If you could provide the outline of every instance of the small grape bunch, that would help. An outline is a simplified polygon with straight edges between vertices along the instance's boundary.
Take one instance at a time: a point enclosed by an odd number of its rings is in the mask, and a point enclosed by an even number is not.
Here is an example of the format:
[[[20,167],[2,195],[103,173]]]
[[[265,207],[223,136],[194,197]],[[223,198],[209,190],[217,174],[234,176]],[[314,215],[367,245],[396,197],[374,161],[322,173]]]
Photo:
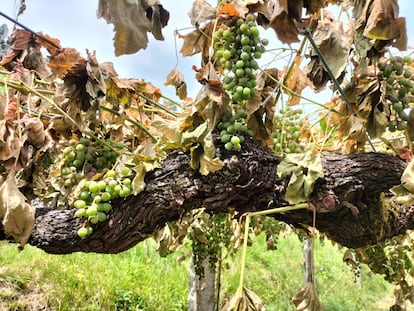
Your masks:
[[[388,127],[391,132],[398,130],[406,130],[408,117],[404,109],[409,108],[409,104],[414,103],[414,77],[411,64],[412,60],[410,56],[402,57],[398,56],[396,57],[392,57],[383,61],[378,64],[379,71],[379,78],[386,83],[385,98],[391,109],[391,113],[389,121]]]
[[[240,112],[234,115],[228,120],[224,122],[218,123],[218,129],[220,130],[220,134],[221,142],[225,144],[225,149],[229,151],[231,150],[240,151],[241,149],[241,144],[245,141],[246,137],[250,139],[253,135],[253,133],[245,124],[245,120],[248,114],[244,111],[240,111]]]
[[[274,120],[274,124],[275,130],[271,134],[273,139],[274,151],[276,155],[281,155],[291,153],[298,153],[303,151],[303,148],[300,144],[300,137],[303,124],[301,120],[301,114],[304,112],[300,109],[292,109],[290,106],[285,109],[281,109],[278,114],[275,115]]]
[[[76,209],[75,217],[86,217],[88,221],[83,227],[78,230],[78,236],[83,238],[84,237],[91,234],[93,231],[91,224],[96,224],[105,221],[112,207],[111,200],[118,198],[124,198],[132,193],[132,183],[133,173],[131,169],[126,166],[121,168],[107,171],[102,180],[86,180],[82,186],[79,197],[73,204]]]
[[[245,19],[234,17],[226,21],[223,28],[219,28],[214,34],[213,38],[214,44],[214,57],[224,69],[227,73],[223,80],[223,85],[233,102],[242,105],[255,93],[256,81],[256,76],[255,71],[260,67],[255,59],[260,59],[265,50],[265,46],[269,45],[267,39],[260,40],[259,30],[256,23],[254,15],[247,15]]]

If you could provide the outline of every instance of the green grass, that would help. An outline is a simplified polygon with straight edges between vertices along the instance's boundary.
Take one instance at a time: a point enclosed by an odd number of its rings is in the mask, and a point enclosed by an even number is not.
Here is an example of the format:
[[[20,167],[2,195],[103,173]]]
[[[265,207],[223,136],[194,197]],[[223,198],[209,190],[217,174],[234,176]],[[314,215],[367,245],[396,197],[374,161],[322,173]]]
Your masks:
[[[188,270],[188,258],[179,265],[178,260],[182,254],[174,254],[162,259],[155,253],[156,247],[152,241],[146,241],[127,251],[116,255],[89,254],[77,253],[66,255],[50,255],[28,245],[21,253],[14,244],[0,243],[0,310],[11,310],[49,310],[144,310],[149,311],[162,310],[187,310]],[[301,244],[295,234],[284,238],[280,238],[277,251],[266,251],[264,237],[259,235],[252,247],[248,249],[245,285],[261,297],[268,311],[285,310],[295,310],[289,301],[294,294],[303,286],[302,259]],[[316,241],[315,268],[319,297],[324,308],[329,311],[342,310],[387,310],[387,304],[381,309],[376,303],[383,298],[392,295],[392,287],[379,276],[371,276],[363,269],[363,284],[354,284],[352,272],[342,261],[342,252],[328,242],[323,245]],[[222,276],[222,301],[230,297],[236,290],[239,280],[239,255],[226,261],[227,267]],[[184,247],[182,252],[189,252]]]

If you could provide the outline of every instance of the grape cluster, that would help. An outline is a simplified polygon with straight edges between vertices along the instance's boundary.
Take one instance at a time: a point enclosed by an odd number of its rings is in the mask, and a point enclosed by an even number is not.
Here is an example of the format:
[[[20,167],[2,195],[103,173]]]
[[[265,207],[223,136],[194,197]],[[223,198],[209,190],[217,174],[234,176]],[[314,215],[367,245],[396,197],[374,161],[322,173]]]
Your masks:
[[[406,130],[408,117],[404,109],[409,108],[409,104],[414,102],[414,75],[411,66],[412,60],[410,56],[402,57],[397,56],[389,58],[378,64],[378,67],[380,71],[379,76],[382,81],[385,81],[386,85],[385,97],[391,108],[391,115],[389,121],[388,127],[391,132],[398,130]]]
[[[300,144],[299,140],[304,123],[301,119],[301,115],[303,111],[300,109],[292,109],[290,106],[285,109],[281,109],[278,114],[275,115],[274,120],[274,124],[275,130],[271,134],[273,139],[274,149],[275,154],[280,156],[281,155],[291,153],[298,153],[303,151],[303,148]]]
[[[190,235],[191,246],[192,248],[193,262],[197,276],[202,277],[205,275],[204,264],[204,260],[208,259],[210,267],[214,270],[221,256],[220,251],[225,246],[230,253],[233,233],[230,220],[228,214],[224,213],[220,213],[209,216],[208,223],[202,228],[207,242],[198,240],[193,231]]]
[[[88,217],[88,223],[77,231],[80,237],[84,237],[92,233],[93,229],[90,224],[106,221],[108,212],[112,209],[111,200],[118,198],[123,198],[132,193],[132,179],[133,177],[132,170],[125,165],[121,168],[107,171],[102,180],[88,180],[83,183],[79,197],[74,203],[74,207],[77,209],[75,213],[75,217]]]
[[[84,177],[84,173],[89,173],[93,174],[102,170],[103,169],[112,167],[118,156],[117,151],[121,151],[124,147],[123,142],[115,142],[110,139],[102,140],[92,140],[85,137],[81,137],[78,142],[77,140],[71,140],[71,145],[63,149],[64,164],[61,168],[61,175],[63,178],[65,187],[71,187],[77,184]]]
[[[228,120],[226,122],[222,122],[218,124],[218,128],[220,131],[221,142],[225,144],[225,149],[229,151],[231,150],[240,151],[241,149],[241,144],[245,141],[246,137],[250,138],[253,136],[253,132],[245,125],[245,120],[248,114],[244,111],[240,111],[240,112],[234,115]]]
[[[261,40],[254,15],[249,15],[244,19],[235,17],[226,21],[226,23],[214,33],[213,39],[214,43],[214,57],[224,69],[227,73],[223,80],[224,89],[228,92],[233,102],[243,105],[255,92],[256,82],[256,77],[255,72],[259,67],[256,59],[259,59],[265,51],[265,47],[269,41],[265,39]]]

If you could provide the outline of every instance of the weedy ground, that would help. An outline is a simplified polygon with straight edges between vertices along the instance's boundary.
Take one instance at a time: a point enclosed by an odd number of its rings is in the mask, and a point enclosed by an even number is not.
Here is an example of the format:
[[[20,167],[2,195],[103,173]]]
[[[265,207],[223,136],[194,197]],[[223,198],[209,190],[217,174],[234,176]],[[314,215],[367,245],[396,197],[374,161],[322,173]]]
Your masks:
[[[68,255],[52,255],[30,246],[19,252],[16,245],[0,242],[0,310],[123,310],[170,311],[187,309],[188,272],[190,248],[186,245],[178,252],[163,258],[157,255],[155,242],[148,240],[125,252],[113,255],[75,253]],[[321,243],[318,239],[315,243],[315,269],[319,296],[324,309],[331,311],[388,310],[392,301],[392,286],[383,280],[381,276],[372,275],[363,267],[361,284],[355,283],[352,271],[342,262],[343,249],[339,249],[328,241]],[[295,310],[289,300],[303,285],[303,265],[301,244],[295,234],[278,240],[278,249],[274,251],[266,251],[266,244],[262,235],[255,238],[253,246],[248,249],[246,276],[244,284],[261,297],[268,311],[278,311]],[[239,281],[239,256],[237,254],[224,260],[221,282],[221,300],[228,298],[235,292]]]

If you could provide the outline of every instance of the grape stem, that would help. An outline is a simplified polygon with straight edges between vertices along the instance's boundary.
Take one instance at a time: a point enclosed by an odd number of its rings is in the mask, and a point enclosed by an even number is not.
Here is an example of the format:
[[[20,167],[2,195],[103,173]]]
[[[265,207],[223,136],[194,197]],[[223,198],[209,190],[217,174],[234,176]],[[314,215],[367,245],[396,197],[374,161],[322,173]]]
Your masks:
[[[61,108],[52,100],[47,97],[37,90],[31,87],[24,83],[24,82],[20,81],[17,83],[11,82],[13,81],[8,81],[8,85],[14,88],[19,91],[26,93],[31,93],[39,97],[47,102],[56,109],[69,120],[72,124],[77,130],[79,128],[79,124],[73,119]]]
[[[144,95],[138,92],[136,92],[137,95],[143,98],[148,102],[152,104],[158,108],[162,110],[166,113],[174,117],[177,117],[177,115],[169,110],[163,106],[156,102]],[[164,95],[163,97],[165,97]]]
[[[243,246],[241,258],[240,279],[239,284],[236,293],[236,297],[242,297],[243,289],[243,284],[245,272],[245,267],[247,250],[247,246],[249,229],[250,221],[251,217],[255,216],[259,216],[279,213],[291,211],[301,209],[305,209],[310,207],[310,204],[306,203],[298,203],[300,204],[291,205],[272,209],[255,212],[249,212],[242,215],[242,219],[244,217],[246,218],[245,223],[245,227],[243,239]]]
[[[151,138],[153,142],[157,142],[157,140],[149,131],[146,127],[137,121],[133,120],[129,118],[125,118],[126,121],[128,121],[139,128],[139,129],[143,131]],[[100,107],[100,108],[113,114],[119,116],[121,116],[122,115],[118,112],[110,108],[103,106]]]

